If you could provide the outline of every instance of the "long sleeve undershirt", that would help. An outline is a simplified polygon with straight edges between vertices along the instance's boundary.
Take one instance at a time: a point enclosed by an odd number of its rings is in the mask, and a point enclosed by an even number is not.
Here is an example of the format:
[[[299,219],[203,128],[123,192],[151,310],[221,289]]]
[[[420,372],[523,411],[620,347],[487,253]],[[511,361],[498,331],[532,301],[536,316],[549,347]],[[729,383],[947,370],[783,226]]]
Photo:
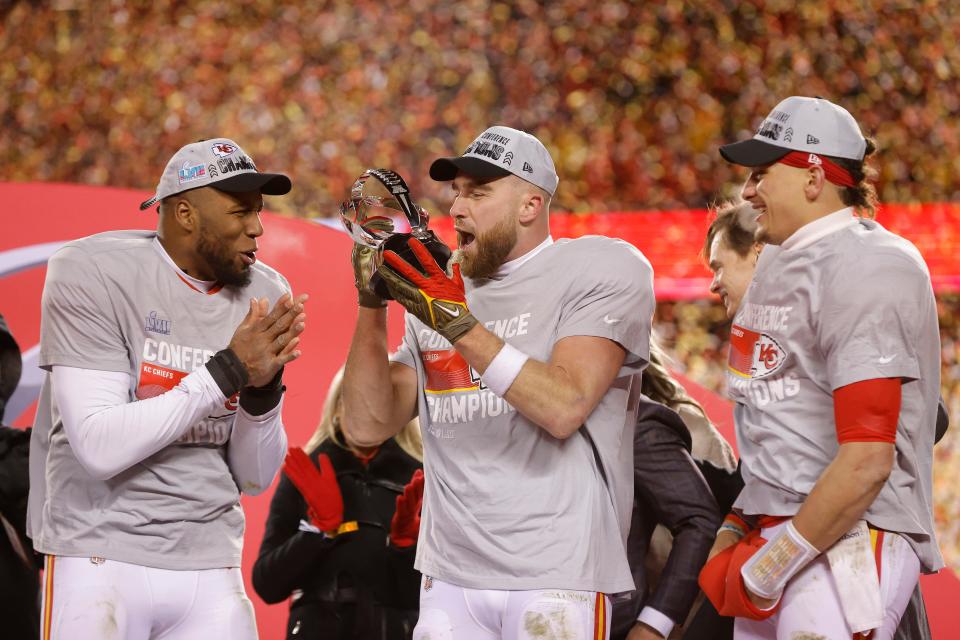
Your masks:
[[[138,463],[173,443],[201,419],[224,405],[226,398],[205,366],[184,377],[175,388],[152,398],[129,403],[130,378],[129,373],[54,366],[52,370],[54,395],[70,445],[78,460],[94,478],[106,480]],[[270,485],[284,458],[287,442],[281,419],[282,402],[261,416],[251,416],[241,408],[237,411],[230,440],[227,446],[227,463],[240,490],[255,496]]]

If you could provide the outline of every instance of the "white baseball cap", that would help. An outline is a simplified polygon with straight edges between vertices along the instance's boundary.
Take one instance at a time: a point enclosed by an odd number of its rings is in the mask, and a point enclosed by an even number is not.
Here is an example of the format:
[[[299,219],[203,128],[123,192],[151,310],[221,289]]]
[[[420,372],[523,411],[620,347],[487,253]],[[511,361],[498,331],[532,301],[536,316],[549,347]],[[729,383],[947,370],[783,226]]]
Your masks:
[[[284,195],[292,189],[290,178],[282,174],[260,173],[252,160],[234,141],[224,138],[215,138],[189,144],[178,150],[168,162],[162,174],[154,196],[139,205],[142,211],[170,196],[197,188],[211,186],[226,192],[243,192],[258,191],[267,195]]]
[[[742,141],[721,146],[719,151],[723,158],[732,163],[745,166],[763,166],[775,162],[791,151],[862,161],[865,153],[866,141],[855,119],[847,110],[823,98],[793,96],[781,101],[765,119],[752,139]]]
[[[558,183],[558,178],[553,160],[545,146],[534,135],[512,128],[498,125],[488,128],[471,143],[460,157],[435,159],[430,168],[430,177],[437,181],[452,181],[459,171],[478,177],[500,177],[512,174],[547,191],[551,196],[555,193]]]

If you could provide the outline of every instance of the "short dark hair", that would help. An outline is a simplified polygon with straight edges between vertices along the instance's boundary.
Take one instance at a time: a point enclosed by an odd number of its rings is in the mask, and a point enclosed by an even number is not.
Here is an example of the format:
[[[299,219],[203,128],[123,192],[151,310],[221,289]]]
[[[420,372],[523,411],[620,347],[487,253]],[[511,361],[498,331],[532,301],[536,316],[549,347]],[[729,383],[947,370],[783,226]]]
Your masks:
[[[724,232],[724,241],[728,247],[737,253],[741,258],[745,258],[753,248],[756,242],[755,236],[756,226],[749,215],[754,211],[749,202],[738,200],[723,202],[716,209],[716,216],[708,228],[702,251],[703,260],[709,261],[710,250],[714,240],[719,233]]]
[[[168,211],[172,212],[175,204],[178,200],[182,199],[186,200],[196,207],[197,205],[196,201],[192,199],[192,193],[204,188],[202,187],[185,190],[175,194],[170,195],[159,201],[157,208],[157,212],[160,213]]]
[[[839,187],[839,193],[842,201],[845,205],[855,207],[859,215],[870,218],[875,218],[878,199],[875,187],[872,183],[877,179],[879,172],[867,163],[877,150],[877,143],[871,138],[867,137],[864,160],[860,161],[850,159],[827,156],[832,162],[849,171],[855,183],[855,187]]]

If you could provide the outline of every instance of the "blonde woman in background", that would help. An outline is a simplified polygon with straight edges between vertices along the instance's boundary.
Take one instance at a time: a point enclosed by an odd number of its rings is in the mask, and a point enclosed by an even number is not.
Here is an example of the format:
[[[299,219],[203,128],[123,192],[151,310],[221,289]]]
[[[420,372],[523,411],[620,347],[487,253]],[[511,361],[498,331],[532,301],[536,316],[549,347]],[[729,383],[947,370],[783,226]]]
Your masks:
[[[320,423],[304,448],[307,454],[311,454],[325,441],[329,439],[341,448],[351,450],[360,457],[370,454],[377,447],[364,447],[353,443],[347,444],[345,437],[340,427],[342,407],[342,399],[341,388],[343,373],[342,366],[332,379],[325,401]],[[393,439],[400,448],[410,456],[422,463],[423,449],[421,434],[418,420],[413,418]]]
[[[321,638],[342,639],[401,640],[410,638],[418,616],[419,574],[413,567],[422,495],[422,442],[416,418],[393,437],[377,447],[361,447],[347,440],[340,428],[342,416],[341,369],[331,382],[320,423],[304,450],[291,449],[284,466],[284,474],[272,499],[265,534],[253,572],[254,589],[266,603],[276,603],[292,596],[287,638]]]

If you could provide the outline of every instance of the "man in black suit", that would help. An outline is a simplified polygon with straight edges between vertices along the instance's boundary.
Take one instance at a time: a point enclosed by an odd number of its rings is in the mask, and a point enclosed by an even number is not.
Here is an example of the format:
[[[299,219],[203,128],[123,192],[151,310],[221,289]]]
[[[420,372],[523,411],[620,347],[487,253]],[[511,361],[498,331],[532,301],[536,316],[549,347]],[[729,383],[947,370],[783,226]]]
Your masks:
[[[679,415],[665,406],[643,397],[640,404],[634,441],[635,499],[628,544],[628,558],[637,589],[614,602],[610,640],[642,640],[668,637],[674,626],[684,622],[699,592],[697,578],[723,517],[711,491],[690,454],[691,436]],[[645,565],[652,534],[657,524],[664,524],[673,535],[673,546],[657,583],[652,589]]]
[[[0,618],[3,622],[4,637],[31,640],[39,637],[39,587],[38,556],[34,554],[31,541],[27,538],[25,528],[29,476],[28,469],[30,430],[2,426],[6,404],[16,389],[22,372],[22,361],[19,347],[10,332],[2,315],[0,315]]]

